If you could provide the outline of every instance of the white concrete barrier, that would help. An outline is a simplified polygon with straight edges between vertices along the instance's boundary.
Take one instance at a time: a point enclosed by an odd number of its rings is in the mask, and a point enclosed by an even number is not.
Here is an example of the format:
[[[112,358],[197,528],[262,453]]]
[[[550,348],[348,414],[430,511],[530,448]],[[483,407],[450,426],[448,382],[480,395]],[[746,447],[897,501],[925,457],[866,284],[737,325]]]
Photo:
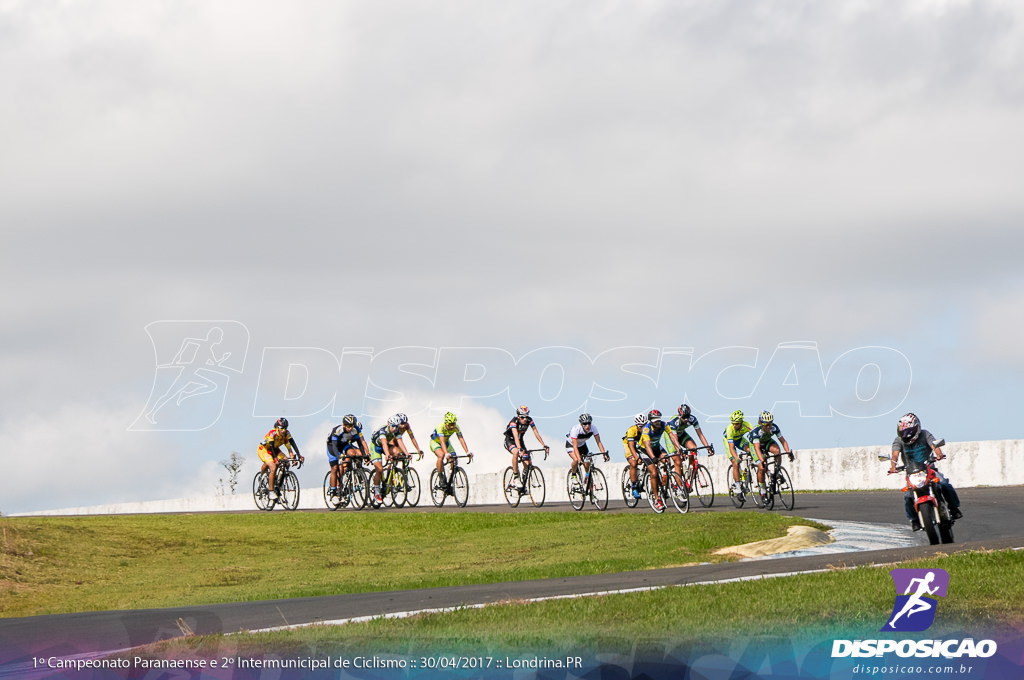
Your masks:
[[[878,461],[878,455],[891,453],[891,445],[881,446],[798,450],[794,462],[783,459],[797,491],[895,489],[903,487],[903,475],[888,476],[888,464]],[[949,459],[939,463],[939,468],[956,487],[1024,485],[1024,440],[1001,440],[997,441],[951,443],[943,449]],[[156,513],[252,510],[255,506],[247,487],[251,479],[240,485],[246,490],[233,496],[212,496],[76,507],[26,513],[14,513],[10,516]],[[472,473],[469,466],[470,492],[469,503],[473,505],[505,504],[500,473]],[[566,481],[568,460],[557,466],[550,461],[538,464],[546,479],[546,502],[567,502]],[[720,449],[714,457],[700,456],[700,462],[709,467],[717,494],[725,492],[729,473],[727,456]],[[301,509],[324,508],[322,487],[309,482],[316,477],[307,474],[302,477]],[[620,476],[625,465],[621,460],[602,463],[598,458],[598,464],[607,477],[610,499],[621,498]],[[421,476],[423,488],[420,505],[430,505],[428,483],[430,467],[416,465]],[[520,505],[531,506],[530,497],[524,496]],[[452,499],[447,499],[446,506],[454,506]]]

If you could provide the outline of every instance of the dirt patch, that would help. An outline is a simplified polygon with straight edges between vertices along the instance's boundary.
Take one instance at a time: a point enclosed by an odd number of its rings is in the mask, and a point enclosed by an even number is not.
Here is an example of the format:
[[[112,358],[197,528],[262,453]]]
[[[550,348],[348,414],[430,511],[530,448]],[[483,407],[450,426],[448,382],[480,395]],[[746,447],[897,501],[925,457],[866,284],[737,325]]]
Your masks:
[[[742,558],[758,557],[808,548],[834,542],[833,538],[828,534],[812,527],[800,525],[788,527],[788,534],[784,537],[722,548],[715,551],[715,554],[734,556]]]

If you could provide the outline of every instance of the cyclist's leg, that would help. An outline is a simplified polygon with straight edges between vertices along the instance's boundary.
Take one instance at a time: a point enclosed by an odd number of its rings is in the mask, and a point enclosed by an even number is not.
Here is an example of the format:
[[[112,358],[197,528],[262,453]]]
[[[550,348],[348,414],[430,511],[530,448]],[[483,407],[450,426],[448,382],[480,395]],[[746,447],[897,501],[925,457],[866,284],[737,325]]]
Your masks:
[[[580,461],[581,461],[580,456],[574,449],[571,442],[566,442],[566,454],[571,458],[570,475],[574,474],[578,474]]]
[[[438,473],[439,478],[444,478],[444,469],[445,453],[442,449],[438,440],[431,439],[429,445],[431,450],[437,458],[435,467]],[[450,448],[450,443],[447,444]]]
[[[276,471],[276,457],[268,451],[261,445],[258,449],[258,458],[262,461],[261,472],[268,472],[268,491],[274,491],[274,479]]]
[[[513,470],[513,485],[519,485],[519,468],[518,464],[519,456],[519,450],[512,438],[506,437],[504,444],[505,449],[511,454],[512,458],[511,466]]]

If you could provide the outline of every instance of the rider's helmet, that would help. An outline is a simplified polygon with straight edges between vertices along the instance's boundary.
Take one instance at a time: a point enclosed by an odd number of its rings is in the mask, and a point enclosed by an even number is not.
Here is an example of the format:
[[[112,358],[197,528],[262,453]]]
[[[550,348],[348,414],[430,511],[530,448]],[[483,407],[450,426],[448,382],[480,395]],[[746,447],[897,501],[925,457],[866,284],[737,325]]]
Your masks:
[[[646,425],[648,422],[648,416],[643,413],[637,413],[634,419],[635,424],[638,426]]]
[[[525,405],[520,405],[516,410],[516,417],[529,416],[529,407]]]
[[[443,421],[444,425],[448,426],[452,426],[456,423],[457,419],[456,415],[452,412],[448,411],[444,416]]]
[[[744,417],[742,410],[735,410],[730,416],[730,420],[732,424],[737,425],[742,424]]]
[[[287,430],[289,424],[287,419],[281,416],[275,423],[275,428]]]
[[[394,428],[398,428],[403,423],[398,415],[392,415],[388,420],[388,425]]]
[[[905,444],[913,443],[917,438],[920,433],[921,427],[919,418],[914,413],[907,413],[898,421],[897,431],[900,438]]]
[[[655,422],[660,422],[662,419],[662,413],[657,409],[653,409],[647,413],[648,421],[652,423]]]
[[[678,413],[681,418],[685,419],[689,418],[691,414],[691,410],[690,406],[684,403],[685,404],[680,405],[678,409]]]
[[[356,416],[352,414],[348,414],[344,416],[343,421],[344,426],[354,427],[357,423]]]
[[[402,413],[398,413],[394,416],[399,419],[400,423],[404,425],[408,423],[408,418],[406,414]]]
[[[759,417],[759,424],[763,425],[773,423],[774,417],[772,413],[768,411],[762,411]]]
[[[588,413],[584,413],[579,416],[579,421],[581,425],[587,425],[592,423],[592,416]]]

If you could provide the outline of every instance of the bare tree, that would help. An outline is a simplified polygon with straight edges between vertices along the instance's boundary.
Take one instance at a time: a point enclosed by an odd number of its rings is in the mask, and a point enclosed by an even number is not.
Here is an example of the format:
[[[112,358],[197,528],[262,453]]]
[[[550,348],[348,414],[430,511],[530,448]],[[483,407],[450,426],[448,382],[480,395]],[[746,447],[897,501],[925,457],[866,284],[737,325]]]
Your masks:
[[[220,461],[220,464],[225,468],[228,473],[228,477],[227,484],[230,491],[230,495],[235,495],[237,486],[239,474],[244,464],[244,457],[239,452],[232,452],[229,458]],[[225,495],[225,481],[222,477],[219,481],[219,495]]]

